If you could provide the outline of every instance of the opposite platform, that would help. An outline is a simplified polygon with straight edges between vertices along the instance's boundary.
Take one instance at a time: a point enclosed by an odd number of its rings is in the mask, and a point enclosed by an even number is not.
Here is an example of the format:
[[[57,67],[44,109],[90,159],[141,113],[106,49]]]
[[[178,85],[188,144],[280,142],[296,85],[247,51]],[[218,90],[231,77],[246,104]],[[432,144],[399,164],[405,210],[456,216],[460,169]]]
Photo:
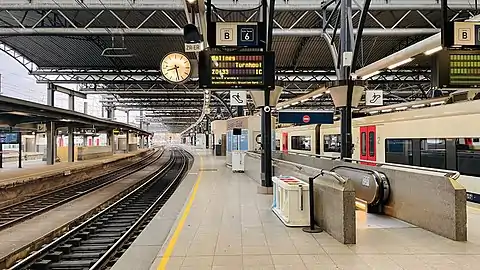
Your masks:
[[[480,211],[469,207],[469,242],[455,242],[397,220],[385,219],[381,216],[371,216],[361,212],[357,212],[357,245],[342,245],[325,232],[318,234],[306,234],[299,228],[289,228],[284,226],[271,210],[272,196],[257,194],[257,183],[240,173],[233,173],[224,165],[225,161],[224,157],[213,157],[205,151],[196,150],[196,163],[190,174],[152,222],[114,266],[112,270],[183,269],[323,269],[349,269],[353,270],[372,269],[473,269],[480,264]],[[176,214],[177,220],[172,220]],[[177,210],[183,207],[183,211]]]
[[[117,154],[107,157],[99,158],[83,161],[77,161],[73,163],[65,162],[57,163],[53,165],[40,164],[36,164],[33,166],[28,168],[16,169],[6,168],[8,169],[0,169],[0,186],[4,186],[19,182],[27,181],[44,177],[50,175],[70,170],[85,168],[98,165],[104,163],[109,163],[135,156],[141,153],[150,150],[148,149],[143,149],[128,153]]]

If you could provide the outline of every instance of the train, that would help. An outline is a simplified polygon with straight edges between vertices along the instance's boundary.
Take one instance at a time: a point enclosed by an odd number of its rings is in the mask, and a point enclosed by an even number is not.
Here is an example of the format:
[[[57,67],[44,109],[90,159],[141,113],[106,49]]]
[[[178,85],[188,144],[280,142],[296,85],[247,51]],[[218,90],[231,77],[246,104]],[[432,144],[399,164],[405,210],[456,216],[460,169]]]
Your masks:
[[[470,201],[480,204],[480,99],[460,102],[452,102],[452,98],[447,97],[428,101],[414,102],[365,110],[367,115],[352,119],[352,135],[353,159],[369,162],[393,163],[414,166],[457,171],[462,175],[458,180],[467,190],[467,196]],[[304,125],[276,128],[276,147],[278,151],[300,153],[332,157],[340,157],[341,146],[340,121],[336,121],[332,124],[316,125]]]

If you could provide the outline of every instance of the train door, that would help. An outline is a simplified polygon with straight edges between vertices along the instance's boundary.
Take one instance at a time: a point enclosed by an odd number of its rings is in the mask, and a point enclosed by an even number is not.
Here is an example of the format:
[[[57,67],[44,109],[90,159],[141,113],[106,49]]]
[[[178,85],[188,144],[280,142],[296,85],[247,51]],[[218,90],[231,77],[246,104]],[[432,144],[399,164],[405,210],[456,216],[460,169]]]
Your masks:
[[[283,132],[282,135],[282,151],[285,153],[289,152],[288,151],[288,134],[287,132]]]
[[[376,161],[376,127],[374,126],[363,126],[365,127],[360,127],[360,158],[361,160],[372,161]],[[365,162],[361,164],[371,165],[375,165],[373,163],[369,163]]]

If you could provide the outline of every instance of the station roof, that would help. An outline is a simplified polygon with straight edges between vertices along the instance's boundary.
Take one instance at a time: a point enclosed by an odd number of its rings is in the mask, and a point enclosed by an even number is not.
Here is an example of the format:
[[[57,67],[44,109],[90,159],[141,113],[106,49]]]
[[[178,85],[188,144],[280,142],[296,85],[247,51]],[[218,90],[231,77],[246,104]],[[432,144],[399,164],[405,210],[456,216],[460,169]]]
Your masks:
[[[200,116],[204,101],[204,89],[199,89],[197,81],[193,80],[181,85],[173,85],[165,81],[159,71],[160,60],[168,53],[174,51],[184,51],[183,26],[187,23],[186,0],[138,0],[134,1],[114,0],[104,1],[46,0],[36,1],[20,0],[13,4],[8,1],[0,1],[0,48],[22,63],[39,82],[68,83],[84,84],[84,93],[114,96],[112,100],[105,101],[104,105],[126,110],[145,110],[151,117],[167,124],[172,132],[180,131],[194,122]],[[285,87],[280,101],[298,97],[337,79],[335,62],[331,52],[339,48],[338,31],[334,31],[335,19],[338,15],[333,5],[323,9],[324,0],[298,0],[294,1],[276,1],[273,30],[273,49],[276,53],[277,84]],[[441,27],[441,14],[439,0],[372,0],[366,21],[357,66],[362,68],[439,32]],[[431,57],[419,57],[398,69],[387,70],[369,79],[368,88],[385,90],[384,103],[389,104],[427,98],[430,87],[430,75]],[[228,22],[259,21],[259,0],[211,0],[215,7],[213,20]],[[217,98],[211,100],[212,114],[219,112],[222,117],[230,115],[228,91],[216,91]],[[450,0],[450,16],[458,19],[469,15],[472,6],[468,1]],[[299,109],[320,109],[333,107],[332,100],[327,95],[311,101],[298,104]],[[364,0],[352,1],[352,26],[357,29]],[[125,47],[124,52],[132,57],[105,57],[105,49]],[[195,54],[187,54],[192,59],[196,59]],[[192,110],[176,110],[187,107]]]
[[[49,106],[42,104],[27,101],[19,99],[2,96],[0,96],[0,129],[11,127],[18,128],[22,130],[26,130],[37,131],[37,126],[35,125],[52,121],[57,122],[57,127],[61,127],[72,126],[80,128],[95,128],[98,130],[106,130],[110,129],[127,130],[145,135],[149,135],[151,134],[133,126],[123,123],[99,118],[74,111]]]

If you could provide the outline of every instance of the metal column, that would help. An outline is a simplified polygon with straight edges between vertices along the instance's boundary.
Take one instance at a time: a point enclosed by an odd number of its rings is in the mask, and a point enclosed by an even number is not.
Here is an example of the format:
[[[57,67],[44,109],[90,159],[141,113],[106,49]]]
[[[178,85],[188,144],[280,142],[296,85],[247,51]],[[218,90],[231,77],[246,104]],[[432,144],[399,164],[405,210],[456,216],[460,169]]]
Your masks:
[[[359,53],[365,22],[368,12],[370,6],[371,0],[365,0],[358,25],[358,29],[356,37],[354,37],[352,10],[352,0],[340,0],[340,21],[341,25],[340,34],[340,51],[338,55],[338,61],[340,73],[339,80],[339,85],[345,85],[347,89],[346,106],[341,109],[341,158],[352,158],[352,103],[354,84],[351,74],[356,71],[357,58]],[[347,59],[344,56],[346,52],[352,52],[351,63],[344,63],[343,60]]]
[[[114,130],[112,130],[107,134],[107,138],[111,147],[112,153],[114,154],[116,149],[115,148],[115,137]]]
[[[68,129],[68,162],[73,162],[75,161],[74,152],[75,143],[74,142],[74,128],[71,126],[69,126]]]
[[[128,153],[129,151],[129,133],[127,130],[126,135],[126,148],[125,152]]]
[[[23,153],[22,148],[22,134],[23,133],[19,132],[19,137],[20,135],[19,142],[19,151],[18,154],[19,152],[18,160],[19,158],[18,163],[18,168],[22,168],[22,151]]]
[[[74,162],[75,158],[74,157],[74,129],[72,126],[68,126],[68,150],[67,148],[68,154],[68,162]],[[75,95],[71,94],[69,96],[69,110],[70,110],[74,111],[74,107],[75,101],[74,96]]]
[[[48,83],[47,86],[47,105],[52,106],[53,108],[54,104],[54,95],[55,91],[54,88],[54,84],[52,83]]]
[[[261,172],[261,182],[263,187],[273,187],[272,180],[272,134],[271,125],[272,127],[271,119],[270,96],[270,90],[265,88],[264,93],[264,106],[262,109],[262,126],[261,130],[262,148],[262,153],[261,157],[262,161]],[[264,51],[270,51],[272,47],[273,20],[274,12],[275,0],[270,0],[270,5],[268,5],[266,0],[262,0],[262,19],[265,23],[265,28],[264,30],[267,38],[264,47]]]
[[[346,66],[342,60],[340,70],[340,84],[344,84],[347,83],[347,99],[346,106],[341,108],[341,158],[352,158],[352,150],[351,146],[352,142],[352,104],[353,89],[349,88],[350,80],[350,66]],[[353,41],[351,38],[351,34],[353,30],[348,20],[351,19],[351,14],[352,0],[342,0],[340,8],[340,23],[341,27],[340,32],[340,52],[338,56],[340,59],[344,59],[344,53],[353,51],[352,45]]]
[[[84,103],[84,107],[83,112],[84,114],[88,114],[88,103],[86,100]],[[88,141],[87,135],[83,135],[83,146],[87,146],[88,145],[87,141]],[[92,135],[92,140],[93,142],[93,138],[94,138]]]
[[[52,166],[55,162],[56,152],[56,126],[54,122],[50,122],[46,124],[47,128],[46,136],[47,142],[47,150],[46,148],[47,154],[46,156],[47,160],[47,164]]]
[[[140,129],[143,130],[144,130],[144,123],[143,119],[144,113],[141,109],[140,114]],[[143,139],[143,135],[140,135],[139,144],[141,149],[142,148],[143,148],[144,143]]]

